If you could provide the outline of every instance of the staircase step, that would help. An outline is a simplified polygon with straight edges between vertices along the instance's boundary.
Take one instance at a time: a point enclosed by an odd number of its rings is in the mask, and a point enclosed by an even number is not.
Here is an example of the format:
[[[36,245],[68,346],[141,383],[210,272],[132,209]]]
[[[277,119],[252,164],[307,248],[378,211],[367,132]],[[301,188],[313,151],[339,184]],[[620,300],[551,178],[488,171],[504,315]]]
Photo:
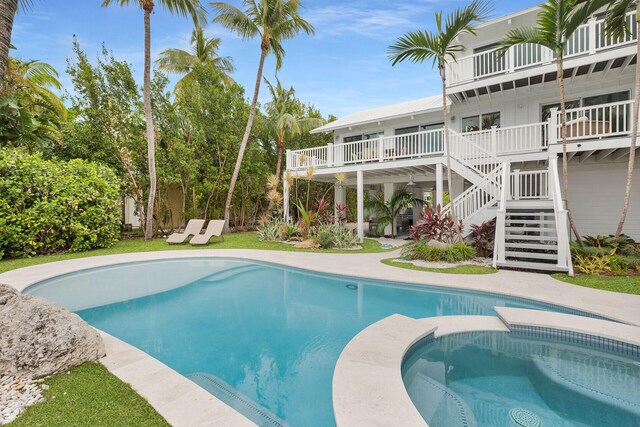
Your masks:
[[[549,244],[539,243],[525,243],[509,242],[505,242],[505,247],[510,248],[525,249],[540,250],[557,251],[557,245],[553,244],[554,245]]]
[[[553,232],[555,233],[556,231],[555,227],[505,227],[506,232],[547,232],[545,233]]]
[[[558,265],[547,263],[541,263],[521,261],[508,260],[502,264],[501,262],[497,263],[497,266],[503,268],[515,268],[529,270],[533,270],[552,271],[565,272],[569,270],[566,268],[556,266]]]
[[[505,236],[505,240],[517,240],[540,241],[556,241],[558,236],[553,235],[549,236],[533,235],[529,235],[515,234],[507,233]]]
[[[534,259],[553,260],[557,260],[558,255],[553,253],[527,252],[517,251],[510,251],[508,250],[504,252],[506,257],[510,257],[524,259]]]
[[[506,224],[508,225],[519,224],[534,225],[538,224],[545,225],[555,225],[555,220],[549,220],[527,219],[515,219],[507,218],[506,220]]]

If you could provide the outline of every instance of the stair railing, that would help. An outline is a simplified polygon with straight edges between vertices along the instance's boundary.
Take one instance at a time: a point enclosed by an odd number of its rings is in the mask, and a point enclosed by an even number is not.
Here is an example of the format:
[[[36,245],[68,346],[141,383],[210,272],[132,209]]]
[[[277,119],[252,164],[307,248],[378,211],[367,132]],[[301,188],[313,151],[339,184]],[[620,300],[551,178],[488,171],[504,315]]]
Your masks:
[[[479,145],[459,133],[449,129],[449,135],[450,153],[451,157],[457,160],[465,166],[478,174],[482,177],[484,177],[494,171],[502,162],[492,153],[486,150]]]
[[[509,162],[505,162],[502,166],[502,187],[499,201],[499,205],[497,214],[494,241],[493,266],[496,269],[498,263],[504,263],[506,260],[506,247],[505,243],[506,237],[506,217],[507,201],[510,196],[510,176],[511,166]]]
[[[556,157],[549,160],[549,180],[550,192],[553,198],[556,230],[557,234],[558,254],[558,267],[567,269],[569,275],[573,277],[573,270],[570,247],[569,230],[568,213],[563,203],[558,170],[558,161]]]

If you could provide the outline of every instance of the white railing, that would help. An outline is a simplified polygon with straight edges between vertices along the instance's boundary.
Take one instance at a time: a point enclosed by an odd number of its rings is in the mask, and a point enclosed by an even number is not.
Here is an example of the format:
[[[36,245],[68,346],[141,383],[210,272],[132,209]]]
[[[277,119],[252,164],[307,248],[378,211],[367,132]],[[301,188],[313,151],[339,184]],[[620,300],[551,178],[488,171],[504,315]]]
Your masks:
[[[443,209],[443,215],[450,214],[453,205],[453,211],[457,220],[463,220],[463,222],[472,216],[493,205],[497,201],[502,189],[502,175],[503,165],[499,165],[488,174],[479,182],[466,190],[458,196]]]
[[[500,162],[495,155],[478,144],[467,138],[468,134],[460,134],[450,129],[449,134],[450,151],[451,156],[475,171],[483,177],[493,171],[498,166]]]
[[[328,165],[328,146],[322,146],[320,147],[316,147],[294,151],[287,150],[286,159],[287,169],[304,169],[310,167],[323,167]]]
[[[390,160],[423,156],[436,154],[440,154],[444,152],[444,134],[443,129],[430,130],[407,134],[391,136],[382,138],[383,153],[380,153],[382,160]]]
[[[372,139],[345,143],[341,144],[332,145],[331,150],[333,154],[332,157],[332,165],[342,165],[375,161],[379,161],[379,150],[380,138]]]
[[[500,128],[496,127],[487,130],[472,132],[466,132],[461,135],[480,146],[485,150],[497,156],[509,154],[537,152],[545,149],[547,145],[546,138],[549,122],[540,122],[538,123],[505,127]]]
[[[510,199],[515,200],[540,199],[549,199],[548,182],[548,170],[530,171],[521,171],[517,169],[510,173]]]
[[[510,181],[509,177],[511,168],[510,163],[506,162],[502,164],[502,181],[503,185],[501,191],[498,208],[496,219],[496,229],[494,239],[493,267],[496,268],[498,263],[504,263],[506,260],[506,248],[505,244],[506,232],[506,217],[507,201],[511,192],[510,187]]]
[[[497,49],[478,53],[459,59],[448,66],[446,72],[448,83],[451,86],[503,73],[510,73],[520,69],[552,62],[555,54],[548,48],[533,44],[523,44],[508,48],[501,56]],[[604,21],[593,18],[578,28],[567,41],[565,52],[567,58],[580,55],[594,54],[600,51],[632,43],[636,40],[638,35],[635,23],[635,12],[630,12],[626,18],[632,33],[620,38],[614,38],[606,34]]]
[[[549,159],[548,169],[549,181],[549,191],[554,204],[555,223],[557,236],[558,252],[558,267],[566,268],[570,276],[573,276],[573,271],[570,247],[568,215],[563,202],[558,171],[558,159],[555,157]]]
[[[632,126],[632,120],[633,100],[569,109],[566,110],[566,132],[567,140],[595,139],[597,138],[617,136],[627,136],[631,134]],[[555,122],[552,120],[549,125],[556,129],[550,129],[550,134],[556,138],[553,142],[557,142],[561,141],[561,112],[555,108],[552,112],[551,119],[555,118]]]

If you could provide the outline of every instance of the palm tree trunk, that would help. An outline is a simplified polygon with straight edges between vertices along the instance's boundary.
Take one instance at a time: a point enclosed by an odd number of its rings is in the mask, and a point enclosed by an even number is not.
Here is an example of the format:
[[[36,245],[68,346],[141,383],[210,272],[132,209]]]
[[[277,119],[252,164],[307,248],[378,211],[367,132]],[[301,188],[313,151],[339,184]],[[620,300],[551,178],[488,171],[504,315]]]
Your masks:
[[[4,80],[4,76],[8,60],[12,30],[14,19],[18,6],[18,0],[0,0],[0,88],[2,88]]]
[[[150,184],[146,216],[145,237],[145,241],[150,241],[153,237],[153,214],[155,202],[156,190],[155,142],[155,133],[152,115],[151,100],[150,61],[150,15],[153,8],[153,4],[144,8],[144,53],[145,57],[143,83],[144,111],[145,116],[148,150],[148,164]]]
[[[563,200],[571,228],[573,231],[580,246],[584,246],[583,242],[574,222],[568,199],[568,169],[567,146],[567,138],[566,133],[567,129],[566,122],[566,113],[565,96],[563,63],[562,50],[556,51],[557,59],[557,76],[559,84],[561,115],[561,132],[563,155],[562,163],[563,169]]]
[[[443,106],[444,138],[446,156],[447,166],[447,186],[450,198],[451,209],[450,210],[452,219],[455,225],[456,219],[454,205],[454,195],[452,189],[451,159],[450,150],[449,120],[447,108],[446,72],[444,64],[439,65],[442,82],[442,100]],[[461,240],[461,234],[462,230],[458,230],[458,240]]]
[[[627,214],[631,191],[634,167],[636,146],[637,142],[638,126],[640,106],[640,67],[636,66],[635,83],[635,98],[633,108],[633,118],[628,166],[627,175],[627,179],[624,198],[623,207],[618,226],[614,238],[618,239],[622,232]],[[640,0],[636,0],[636,26],[640,31]],[[640,38],[636,44],[636,55],[640,59]]]
[[[281,167],[285,143],[283,139],[281,137],[278,143],[277,159],[276,170],[276,174],[274,174],[278,177],[280,177]]]
[[[265,59],[268,52],[268,45],[263,42],[260,60],[257,75],[254,91],[254,94],[245,131],[239,150],[235,166],[231,179],[227,197],[225,204],[224,218],[225,222],[225,230],[228,231],[230,224],[230,208],[233,196],[233,194],[240,170],[243,158],[251,131],[258,99],[264,64]]]

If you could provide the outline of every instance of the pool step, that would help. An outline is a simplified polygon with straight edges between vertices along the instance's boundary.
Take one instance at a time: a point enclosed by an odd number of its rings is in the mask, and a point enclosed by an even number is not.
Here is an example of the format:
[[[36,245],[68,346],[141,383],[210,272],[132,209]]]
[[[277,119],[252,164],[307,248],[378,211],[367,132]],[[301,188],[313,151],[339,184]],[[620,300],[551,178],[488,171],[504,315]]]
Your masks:
[[[264,268],[263,266],[259,265],[255,265],[241,265],[214,272],[210,275],[203,278],[200,280],[209,283],[218,282],[241,274],[258,270]]]

